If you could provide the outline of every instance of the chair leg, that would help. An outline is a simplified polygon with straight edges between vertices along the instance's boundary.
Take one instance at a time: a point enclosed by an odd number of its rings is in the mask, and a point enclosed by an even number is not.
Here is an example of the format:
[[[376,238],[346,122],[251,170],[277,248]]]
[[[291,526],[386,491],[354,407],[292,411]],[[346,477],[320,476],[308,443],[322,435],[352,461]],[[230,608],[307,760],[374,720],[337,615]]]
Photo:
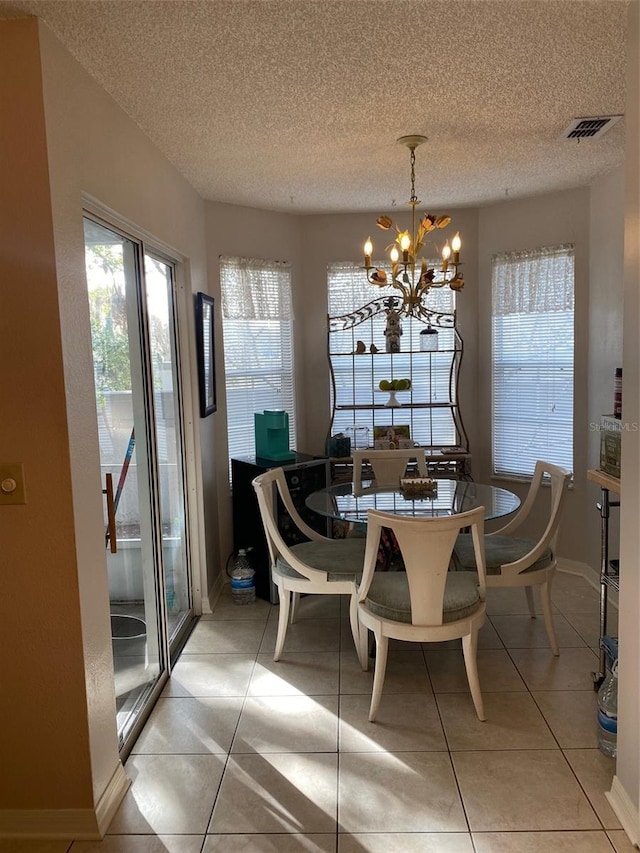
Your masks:
[[[552,652],[554,656],[559,656],[559,650],[553,621],[551,599],[550,595],[551,587],[552,577],[548,575],[546,581],[540,585],[540,595],[545,625]]]
[[[278,626],[274,657],[274,661],[278,661],[281,656],[287,631],[289,614],[291,593],[286,589],[282,583],[278,583],[279,603],[279,611]]]
[[[300,599],[300,593],[294,591],[291,595],[291,606],[290,611],[289,624],[294,624]]]
[[[462,638],[462,645],[466,671],[471,694],[479,721],[485,721],[486,717],[484,713],[483,701],[480,686],[477,667],[477,647],[478,629],[474,628],[470,634]]]
[[[381,626],[377,626],[379,627],[374,631],[376,640],[376,654],[372,695],[369,716],[369,721],[374,722],[376,718],[382,695],[382,690],[385,676],[388,650],[388,638],[382,634]]]
[[[365,627],[359,625],[357,601],[357,594],[354,592],[350,597],[349,609],[350,625],[356,651],[359,661],[362,667],[363,661],[361,655],[361,647],[360,632]],[[365,665],[362,669],[366,669]]]
[[[528,607],[531,618],[536,618],[535,599],[534,600],[533,588],[530,586],[526,586],[525,591]]]
[[[369,667],[369,630],[365,624],[361,623],[359,625],[359,637],[358,656],[362,671],[367,671]]]

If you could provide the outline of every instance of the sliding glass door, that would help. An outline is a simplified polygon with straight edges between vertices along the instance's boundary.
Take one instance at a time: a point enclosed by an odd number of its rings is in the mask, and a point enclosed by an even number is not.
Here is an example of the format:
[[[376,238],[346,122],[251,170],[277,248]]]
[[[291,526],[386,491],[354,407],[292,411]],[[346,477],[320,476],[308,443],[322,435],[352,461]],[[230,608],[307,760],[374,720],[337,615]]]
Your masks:
[[[142,243],[88,216],[85,220],[85,255],[91,322],[95,387],[105,514],[105,546],[107,553],[118,732],[123,749],[135,734],[170,665],[171,656],[179,646],[192,617],[189,551],[177,331],[174,301],[174,263],[147,249]]]

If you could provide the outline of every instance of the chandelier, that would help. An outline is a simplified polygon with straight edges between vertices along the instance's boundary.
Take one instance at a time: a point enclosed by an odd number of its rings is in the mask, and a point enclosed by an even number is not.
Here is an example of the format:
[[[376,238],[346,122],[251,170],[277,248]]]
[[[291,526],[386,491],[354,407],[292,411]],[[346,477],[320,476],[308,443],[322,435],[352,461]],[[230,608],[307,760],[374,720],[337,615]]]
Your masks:
[[[368,282],[379,287],[390,286],[400,291],[402,295],[402,312],[411,316],[426,313],[423,301],[430,289],[448,286],[457,292],[464,287],[463,275],[460,271],[460,256],[461,240],[457,232],[450,243],[446,241],[441,251],[441,261],[437,269],[429,264],[427,258],[421,255],[421,250],[434,241],[426,238],[432,232],[450,225],[451,217],[447,215],[435,216],[429,213],[422,216],[416,224],[416,209],[420,203],[415,193],[415,149],[428,139],[423,135],[407,135],[396,140],[410,149],[411,179],[411,196],[408,203],[412,211],[411,231],[401,230],[389,216],[380,216],[376,221],[379,228],[385,231],[395,230],[396,234],[394,241],[387,246],[390,262],[390,277],[385,270],[372,266],[373,245],[370,236],[364,245],[365,267]]]

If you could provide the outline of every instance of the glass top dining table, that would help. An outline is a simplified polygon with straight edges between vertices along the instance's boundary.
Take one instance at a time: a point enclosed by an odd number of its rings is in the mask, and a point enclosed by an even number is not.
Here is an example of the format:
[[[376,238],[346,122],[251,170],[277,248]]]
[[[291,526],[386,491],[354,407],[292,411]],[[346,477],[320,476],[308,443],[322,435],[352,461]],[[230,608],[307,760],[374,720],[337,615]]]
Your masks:
[[[485,519],[494,519],[513,513],[521,504],[517,495],[504,488],[469,481],[438,479],[435,492],[407,497],[399,487],[379,487],[372,483],[363,482],[363,487],[358,494],[354,493],[352,482],[333,485],[311,493],[305,500],[307,508],[323,516],[342,521],[366,523],[368,509],[375,509],[400,515],[419,516],[445,516],[462,513],[480,506],[485,506]]]

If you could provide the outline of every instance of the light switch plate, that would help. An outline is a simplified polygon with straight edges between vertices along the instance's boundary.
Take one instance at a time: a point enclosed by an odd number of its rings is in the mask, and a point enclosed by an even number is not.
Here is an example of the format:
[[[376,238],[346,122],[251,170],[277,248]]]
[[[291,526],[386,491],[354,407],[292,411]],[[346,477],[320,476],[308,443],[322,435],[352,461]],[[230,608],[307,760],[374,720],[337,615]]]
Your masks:
[[[24,467],[22,463],[10,464],[0,463],[0,506],[26,504],[26,491],[24,475]]]

